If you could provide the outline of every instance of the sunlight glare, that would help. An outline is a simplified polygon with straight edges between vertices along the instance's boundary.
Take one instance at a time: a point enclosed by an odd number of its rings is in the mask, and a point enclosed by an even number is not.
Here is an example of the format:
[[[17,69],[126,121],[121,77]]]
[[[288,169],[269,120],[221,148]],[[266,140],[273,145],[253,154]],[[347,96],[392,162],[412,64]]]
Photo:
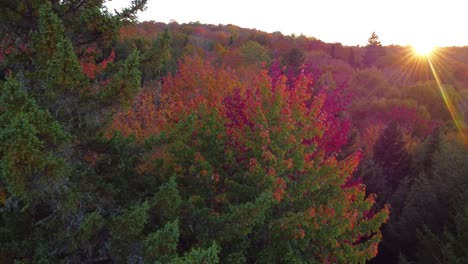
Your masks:
[[[453,120],[456,127],[459,131],[463,141],[468,143],[468,139],[465,136],[464,126],[463,121],[463,119],[459,112],[456,108],[457,106],[452,101],[447,93],[441,80],[432,62],[431,58],[427,57],[428,62],[434,77],[441,93],[443,99],[447,107],[447,108],[451,115]]]
[[[429,44],[431,43],[419,43],[417,44],[413,44],[412,47],[417,54],[421,56],[428,56],[434,51],[435,47],[436,46]]]

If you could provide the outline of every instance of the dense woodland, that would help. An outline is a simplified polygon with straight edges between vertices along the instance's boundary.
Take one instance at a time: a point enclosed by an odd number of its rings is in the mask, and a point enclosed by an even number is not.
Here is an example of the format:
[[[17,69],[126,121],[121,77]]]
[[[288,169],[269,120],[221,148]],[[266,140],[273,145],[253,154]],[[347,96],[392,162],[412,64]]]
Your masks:
[[[468,47],[439,48],[429,59],[415,54],[411,47],[381,46],[376,33],[370,35],[367,46],[345,46],[338,43],[326,43],[311,37],[270,33],[228,25],[135,22],[137,12],[144,9],[145,1],[133,1],[130,7],[115,13],[107,12],[101,0],[85,1],[76,0],[58,1],[0,1],[0,263],[402,263],[468,263],[468,145],[465,121],[468,114]]]

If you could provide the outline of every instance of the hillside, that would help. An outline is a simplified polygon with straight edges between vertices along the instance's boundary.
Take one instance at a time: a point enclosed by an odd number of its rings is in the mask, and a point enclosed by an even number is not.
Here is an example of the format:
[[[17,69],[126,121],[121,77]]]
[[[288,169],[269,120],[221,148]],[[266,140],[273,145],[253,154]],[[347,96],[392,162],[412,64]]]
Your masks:
[[[462,263],[467,259],[468,193],[468,148],[466,120],[468,113],[468,47],[440,47],[427,56],[418,55],[412,47],[381,46],[378,34],[370,34],[367,46],[346,46],[339,43],[325,43],[315,38],[264,32],[231,25],[184,24],[134,21],[136,12],[144,7],[145,1],[136,1],[120,14],[105,13],[101,1],[76,2],[38,1],[30,5],[20,1],[1,4],[0,77],[0,263]]]

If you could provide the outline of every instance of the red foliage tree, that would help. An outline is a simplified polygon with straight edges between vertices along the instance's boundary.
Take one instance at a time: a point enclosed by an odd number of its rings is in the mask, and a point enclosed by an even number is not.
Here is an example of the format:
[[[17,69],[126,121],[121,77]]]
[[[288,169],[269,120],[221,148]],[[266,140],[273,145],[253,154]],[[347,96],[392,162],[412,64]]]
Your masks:
[[[93,47],[88,47],[85,51],[80,63],[81,63],[82,71],[89,79],[94,80],[98,74],[105,70],[109,62],[113,62],[115,58],[115,53],[113,49],[108,57],[104,58],[101,62],[96,62],[96,59],[101,56],[101,51],[100,51]]]

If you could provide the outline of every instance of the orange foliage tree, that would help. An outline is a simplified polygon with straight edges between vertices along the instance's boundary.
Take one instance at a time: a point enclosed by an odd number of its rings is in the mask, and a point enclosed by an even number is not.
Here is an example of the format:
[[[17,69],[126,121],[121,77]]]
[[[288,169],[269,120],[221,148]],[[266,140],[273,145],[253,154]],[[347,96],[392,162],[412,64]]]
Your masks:
[[[246,85],[237,78],[234,72],[228,69],[215,67],[209,62],[205,61],[199,56],[193,57],[186,57],[179,64],[178,73],[174,76],[169,76],[163,80],[162,84],[156,83],[150,84],[137,96],[131,109],[125,112],[118,113],[115,117],[112,126],[112,130],[120,131],[124,135],[134,134],[138,138],[146,138],[151,135],[160,132],[165,125],[174,124],[190,113],[198,104],[205,103],[211,107],[215,106],[225,96],[233,92],[235,88],[243,90]]]

